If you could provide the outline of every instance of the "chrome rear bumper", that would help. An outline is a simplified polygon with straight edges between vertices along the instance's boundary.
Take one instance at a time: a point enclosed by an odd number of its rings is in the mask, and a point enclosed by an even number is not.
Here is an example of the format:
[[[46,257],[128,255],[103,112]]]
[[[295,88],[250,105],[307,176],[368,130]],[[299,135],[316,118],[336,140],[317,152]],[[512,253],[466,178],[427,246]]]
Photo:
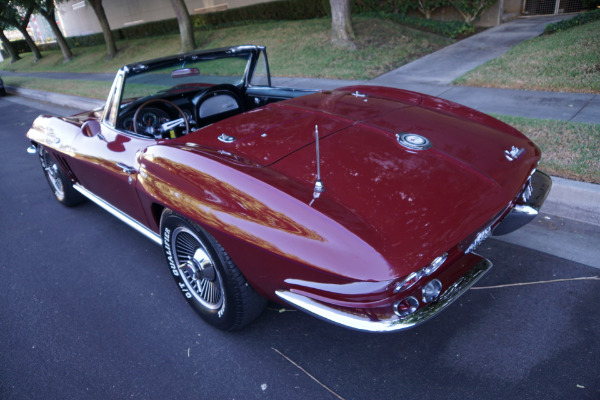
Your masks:
[[[434,302],[418,310],[414,314],[401,318],[394,314],[390,304],[390,316],[386,319],[374,320],[365,314],[359,312],[355,309],[349,309],[335,308],[294,292],[286,291],[276,291],[277,296],[299,309],[327,321],[352,329],[371,332],[390,332],[404,330],[420,324],[432,318],[447,307],[465,292],[491,268],[492,264],[489,260],[482,258],[475,266],[453,284]]]
[[[522,227],[532,221],[538,215],[542,205],[549,193],[552,185],[551,177],[540,171],[536,171],[531,177],[531,185],[532,193],[528,200],[522,203],[518,202],[514,207],[493,230],[492,234],[496,236],[510,233]]]

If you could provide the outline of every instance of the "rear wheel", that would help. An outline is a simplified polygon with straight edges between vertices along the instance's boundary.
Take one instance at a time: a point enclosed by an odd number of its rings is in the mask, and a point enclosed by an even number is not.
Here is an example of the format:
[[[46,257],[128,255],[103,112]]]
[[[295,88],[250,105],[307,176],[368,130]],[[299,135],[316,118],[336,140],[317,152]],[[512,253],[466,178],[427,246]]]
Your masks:
[[[164,210],[161,220],[161,232],[165,254],[175,280],[188,302],[205,321],[220,329],[230,331],[239,329],[251,322],[262,312],[266,304],[266,300],[256,293],[220,244],[209,234],[196,224],[174,213],[170,210]]]
[[[78,204],[84,201],[86,199],[81,194],[74,189],[72,183],[59,168],[55,161],[50,155],[42,146],[38,146],[38,153],[43,171],[45,176],[56,199],[62,204],[70,207]]]

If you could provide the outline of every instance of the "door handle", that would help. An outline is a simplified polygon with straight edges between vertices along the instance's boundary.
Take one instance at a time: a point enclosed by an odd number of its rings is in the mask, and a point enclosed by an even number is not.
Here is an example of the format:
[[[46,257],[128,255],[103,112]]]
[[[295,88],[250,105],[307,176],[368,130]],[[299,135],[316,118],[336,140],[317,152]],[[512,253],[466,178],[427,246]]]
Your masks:
[[[137,173],[136,169],[123,163],[118,163],[116,164],[124,173],[128,174],[128,183],[131,185],[134,181],[133,174]]]
[[[132,174],[136,173],[137,171],[136,169],[123,163],[117,163],[116,165],[120,168],[121,168],[123,172],[131,175]]]

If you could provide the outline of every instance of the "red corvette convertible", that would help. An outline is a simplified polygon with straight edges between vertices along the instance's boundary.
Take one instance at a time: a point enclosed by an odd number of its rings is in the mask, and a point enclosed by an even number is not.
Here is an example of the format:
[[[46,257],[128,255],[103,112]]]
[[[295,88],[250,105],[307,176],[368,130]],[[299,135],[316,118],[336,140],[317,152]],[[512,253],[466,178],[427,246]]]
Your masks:
[[[237,330],[258,317],[268,300],[286,303],[330,322],[363,331],[393,331],[406,329],[430,319],[462,294],[493,265],[474,251],[491,234],[504,234],[520,227],[536,216],[552,184],[548,176],[536,170],[541,151],[521,133],[495,119],[454,103],[417,93],[375,86],[342,87],[333,91],[305,91],[271,86],[265,47],[241,46],[185,54],[128,65],[119,70],[104,108],[66,118],[39,116],[27,134],[56,199],[68,207],[88,198],[163,247],[168,265],[182,294],[207,322],[223,330]]]

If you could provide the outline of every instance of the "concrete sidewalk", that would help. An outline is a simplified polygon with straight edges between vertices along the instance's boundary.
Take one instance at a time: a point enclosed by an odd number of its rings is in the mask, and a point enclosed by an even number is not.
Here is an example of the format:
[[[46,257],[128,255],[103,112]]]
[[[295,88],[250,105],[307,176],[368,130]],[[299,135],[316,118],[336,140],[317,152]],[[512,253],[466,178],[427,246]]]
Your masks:
[[[375,80],[362,81],[305,78],[272,78],[273,85],[278,86],[308,89],[314,88],[331,90],[342,86],[368,84],[393,87],[427,94],[443,98],[475,109],[481,112],[541,119],[550,119],[586,123],[600,124],[600,95],[580,93],[548,92],[507,89],[503,89],[442,85],[414,81],[410,82],[395,83]]]
[[[519,18],[494,27],[455,43],[436,52],[430,54],[374,79],[373,81],[379,84],[392,82],[398,84],[405,82],[409,84],[414,82],[441,85],[449,85],[456,79],[478,66],[503,54],[515,45],[532,38],[541,35],[548,24],[572,17],[564,14],[558,16],[527,18]]]
[[[372,84],[399,88],[428,94],[466,105],[483,112],[543,119],[553,119],[569,121],[600,124],[600,95],[576,93],[548,92],[457,86],[451,85],[452,81],[478,66],[503,54],[516,44],[540,35],[548,24],[571,17],[572,15],[516,19],[472,36],[369,81],[349,81],[345,80],[274,78],[275,85],[303,88],[331,89],[345,85],[356,84]]]

